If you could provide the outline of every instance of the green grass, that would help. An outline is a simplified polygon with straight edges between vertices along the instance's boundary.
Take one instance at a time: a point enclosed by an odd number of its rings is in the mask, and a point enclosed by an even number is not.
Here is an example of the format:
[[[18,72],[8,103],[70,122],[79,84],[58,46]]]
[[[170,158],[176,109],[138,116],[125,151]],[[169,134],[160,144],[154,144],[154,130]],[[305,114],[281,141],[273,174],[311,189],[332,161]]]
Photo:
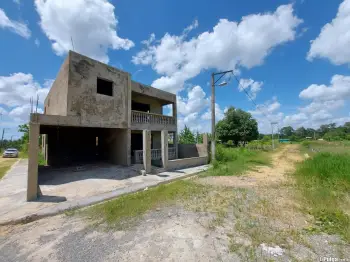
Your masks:
[[[39,149],[38,158],[38,165],[46,165],[46,163],[44,157],[44,156],[40,150]],[[25,159],[28,158],[28,152],[22,151],[20,151],[19,156],[19,158]]]
[[[116,199],[94,206],[82,212],[93,220],[98,221],[98,223],[106,223],[110,226],[120,228],[124,228],[130,225],[148,211],[166,204],[173,204],[177,201],[182,202],[194,197],[206,196],[209,191],[207,186],[199,185],[189,180],[181,180],[168,184],[162,185],[143,191],[122,196]]]
[[[338,234],[344,237],[348,241],[350,241],[350,218],[342,206],[349,206],[348,200],[350,196],[350,154],[324,152],[326,153],[316,153],[313,157],[306,160],[299,165],[295,173],[296,180],[303,197],[305,201],[305,205],[310,213],[315,219],[315,226],[307,229],[310,231],[322,231],[331,234]]]
[[[210,169],[201,176],[227,176],[240,175],[246,171],[258,165],[270,165],[270,151],[255,150],[251,150],[244,148],[226,148],[220,145],[218,145],[216,153],[216,160],[213,164],[213,168]]]
[[[6,173],[17,160],[18,159],[2,159],[2,161],[0,163],[0,179],[2,179]]]

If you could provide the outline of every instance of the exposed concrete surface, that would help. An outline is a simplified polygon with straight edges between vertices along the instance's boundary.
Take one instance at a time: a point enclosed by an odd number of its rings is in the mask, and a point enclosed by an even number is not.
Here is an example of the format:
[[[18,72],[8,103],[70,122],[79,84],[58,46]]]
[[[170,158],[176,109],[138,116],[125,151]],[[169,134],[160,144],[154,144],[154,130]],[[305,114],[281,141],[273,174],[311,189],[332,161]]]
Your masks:
[[[186,168],[195,166],[199,166],[206,165],[208,162],[208,158],[207,156],[204,156],[200,157],[196,157],[180,159],[169,160],[168,163],[168,167],[167,165],[168,170],[173,170]]]
[[[21,160],[15,164],[6,176],[0,183],[1,192],[0,193],[0,224],[4,224],[22,221],[36,218],[48,216],[62,212],[68,209],[86,206],[119,196],[128,193],[134,192],[163,183],[182,178],[205,170],[208,166],[203,166],[179,170],[172,172],[164,172],[154,175],[143,176],[131,167],[131,168],[105,164],[94,167],[90,167],[85,170],[75,172],[71,169],[51,171],[43,176],[39,173],[39,180],[40,188],[44,196],[33,202],[26,202],[27,160]]]
[[[47,218],[28,224],[9,229],[0,229],[0,261],[12,262],[17,261],[48,261],[52,262],[59,261],[91,262],[108,261],[215,261],[236,261],[233,255],[228,253],[228,238],[217,232],[210,230],[204,226],[211,217],[201,213],[195,213],[174,207],[170,207],[147,214],[139,225],[129,230],[118,231],[92,227],[79,217],[68,217],[64,215]]]

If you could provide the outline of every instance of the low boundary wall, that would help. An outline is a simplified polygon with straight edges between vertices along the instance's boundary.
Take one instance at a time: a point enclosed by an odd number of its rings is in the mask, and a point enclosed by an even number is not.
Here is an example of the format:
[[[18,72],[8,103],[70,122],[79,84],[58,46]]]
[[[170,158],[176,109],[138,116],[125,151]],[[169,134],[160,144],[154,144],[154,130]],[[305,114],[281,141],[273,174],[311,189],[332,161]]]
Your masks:
[[[204,165],[206,165],[208,162],[208,158],[207,156],[203,156],[201,157],[195,157],[179,159],[171,160],[168,161],[168,165],[167,170],[173,170],[180,169],[197,166]]]

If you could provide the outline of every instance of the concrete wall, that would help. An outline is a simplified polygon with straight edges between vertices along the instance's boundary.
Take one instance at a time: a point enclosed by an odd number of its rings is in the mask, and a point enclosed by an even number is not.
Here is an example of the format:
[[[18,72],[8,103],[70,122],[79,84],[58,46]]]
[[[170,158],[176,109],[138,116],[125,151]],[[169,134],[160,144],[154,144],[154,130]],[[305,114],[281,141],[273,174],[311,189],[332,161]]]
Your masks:
[[[176,102],[176,95],[162,90],[158,89],[133,81],[131,81],[131,87],[132,91],[138,93],[149,96],[158,98],[172,103]]]
[[[45,100],[44,105],[44,110],[46,114],[51,115],[58,115],[67,116],[67,100],[68,88],[69,66],[69,55],[68,55],[61,67],[59,72]]]
[[[109,129],[107,134],[106,139],[108,150],[108,154],[110,162],[114,164],[123,165],[130,165],[130,138],[129,136],[130,130],[126,129]]]
[[[151,132],[152,138],[152,143],[153,141],[152,148],[153,149],[161,149],[161,131],[153,131]]]
[[[205,147],[208,147],[204,144],[178,144],[178,158],[183,158],[200,157],[207,156],[208,154],[208,149]]]
[[[161,100],[158,99],[153,97],[138,95],[132,95],[132,101],[133,101],[145,104],[149,104],[150,106],[150,113],[161,114],[163,113],[163,105],[161,101]]]
[[[170,160],[168,161],[168,165],[167,170],[173,170],[191,167],[203,165],[206,165],[208,162],[208,157],[206,156],[202,156],[204,157],[196,157],[180,159]]]
[[[92,59],[70,51],[69,56],[70,61],[69,65],[68,100],[68,115],[80,116],[81,124],[88,125],[91,123],[96,123],[102,127],[128,128],[129,114],[129,102],[131,95],[130,77],[128,73],[121,71]],[[113,82],[113,96],[109,96],[97,93],[97,77]]]

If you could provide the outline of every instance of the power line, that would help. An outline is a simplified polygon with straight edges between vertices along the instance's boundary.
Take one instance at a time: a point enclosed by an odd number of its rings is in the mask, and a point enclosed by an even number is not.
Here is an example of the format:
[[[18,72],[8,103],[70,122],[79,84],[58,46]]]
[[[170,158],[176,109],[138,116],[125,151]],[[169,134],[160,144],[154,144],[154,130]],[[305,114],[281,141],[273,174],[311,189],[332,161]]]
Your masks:
[[[265,113],[265,112],[261,111],[259,106],[247,91],[243,85],[241,83],[239,78],[232,72],[232,76],[233,74],[235,78],[238,83],[238,84],[245,93],[251,102],[255,105],[256,109],[260,111],[267,119],[270,123],[272,122],[269,118]]]

